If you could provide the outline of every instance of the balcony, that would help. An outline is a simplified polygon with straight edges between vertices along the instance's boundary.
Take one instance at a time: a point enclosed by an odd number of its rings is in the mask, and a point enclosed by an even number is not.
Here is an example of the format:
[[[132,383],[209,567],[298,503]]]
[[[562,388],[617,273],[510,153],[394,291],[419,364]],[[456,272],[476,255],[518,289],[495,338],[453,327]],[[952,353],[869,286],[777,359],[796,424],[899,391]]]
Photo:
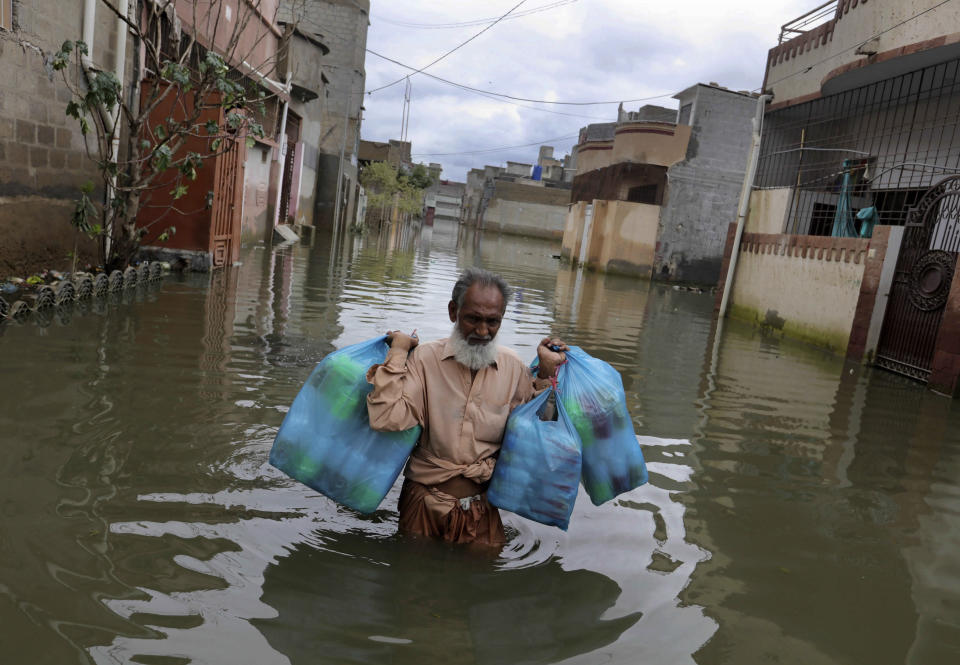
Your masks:
[[[781,26],[778,44],[782,44],[799,36],[807,34],[812,30],[834,19],[837,14],[837,8],[840,0],[831,0],[813,9],[799,17]]]

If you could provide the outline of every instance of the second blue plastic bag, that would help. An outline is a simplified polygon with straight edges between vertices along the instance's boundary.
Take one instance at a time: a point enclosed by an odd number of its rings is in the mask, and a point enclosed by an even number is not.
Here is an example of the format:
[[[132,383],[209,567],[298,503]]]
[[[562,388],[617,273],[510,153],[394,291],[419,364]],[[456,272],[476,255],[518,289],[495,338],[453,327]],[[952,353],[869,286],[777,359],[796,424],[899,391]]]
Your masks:
[[[540,421],[540,414],[552,391],[546,391],[533,400],[516,408],[508,419],[501,450],[488,491],[488,499],[491,504],[541,523],[567,529],[577,495],[581,472],[581,451],[577,433],[558,399],[557,404],[558,417],[556,421]]]
[[[370,341],[346,347],[328,355],[317,365],[296,397],[278,432],[270,454],[270,463],[283,472],[343,505],[364,513],[374,511],[392,487],[420,435],[420,426],[401,432],[376,432],[370,428],[365,399],[373,387],[365,380],[368,367],[384,361],[389,348],[383,336]]]
[[[578,347],[571,347],[566,354],[567,361],[558,370],[560,400],[580,437],[583,460],[583,484],[594,504],[599,505],[648,481],[648,475],[644,459],[627,409],[625,393],[619,372],[609,364],[588,354]]]

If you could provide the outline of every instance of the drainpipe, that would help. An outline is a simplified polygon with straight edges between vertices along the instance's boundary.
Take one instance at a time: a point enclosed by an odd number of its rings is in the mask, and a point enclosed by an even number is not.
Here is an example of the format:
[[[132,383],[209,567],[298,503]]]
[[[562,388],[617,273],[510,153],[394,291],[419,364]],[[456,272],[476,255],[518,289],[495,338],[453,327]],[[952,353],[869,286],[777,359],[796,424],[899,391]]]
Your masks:
[[[718,316],[722,320],[726,315],[729,298],[732,290],[742,236],[757,168],[762,135],[763,118],[765,103],[770,99],[770,95],[762,95],[758,96],[756,114],[752,122],[753,130],[750,154],[748,160],[748,165],[743,184],[740,199],[736,230]]]
[[[88,55],[81,56],[81,60],[84,66],[88,67],[92,65],[92,58],[90,55],[93,51],[94,45],[96,5],[97,0],[85,0],[84,4],[82,30],[82,38],[87,46],[88,51]]]
[[[120,0],[117,7],[119,15],[116,22],[117,40],[115,51],[114,73],[118,81],[123,85],[125,74],[127,36],[128,31],[126,23],[120,16],[129,17],[129,0]],[[114,119],[111,135],[111,154],[115,162],[119,162],[120,132],[121,117],[119,101],[111,110],[111,115]],[[109,261],[112,239],[113,224],[112,220],[105,230],[105,258]],[[114,174],[110,179],[107,195],[107,204],[110,205],[116,188],[117,178]],[[87,46],[92,52],[92,44]],[[85,34],[87,29],[85,24],[84,28]]]
[[[588,246],[590,241],[594,211],[594,203],[588,203],[585,207],[585,217],[580,246],[579,251],[578,264],[585,267],[588,254]]]
[[[289,108],[289,95],[292,88],[292,72],[288,70],[286,77],[286,83],[285,88],[288,98],[284,103],[282,112],[279,138],[280,144],[278,148],[280,164],[278,174],[277,192],[275,200],[275,208],[273,218],[273,227],[276,228],[279,223],[280,201],[281,203],[283,183],[286,161],[286,151],[287,147],[286,134],[286,128]]]

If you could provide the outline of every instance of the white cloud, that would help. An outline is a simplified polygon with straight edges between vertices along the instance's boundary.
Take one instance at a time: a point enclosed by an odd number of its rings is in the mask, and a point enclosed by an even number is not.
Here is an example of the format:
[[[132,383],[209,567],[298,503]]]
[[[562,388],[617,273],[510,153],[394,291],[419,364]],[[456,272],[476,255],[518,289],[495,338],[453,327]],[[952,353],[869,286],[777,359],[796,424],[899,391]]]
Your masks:
[[[695,83],[714,81],[735,89],[755,89],[761,84],[767,50],[776,44],[780,26],[816,6],[815,0],[783,0],[777,4],[756,0],[678,0],[666,3],[637,0],[580,0],[550,10],[501,22],[427,71],[468,86],[534,99],[561,100],[613,100],[674,93]],[[542,139],[576,134],[581,125],[615,118],[616,106],[544,106],[551,111],[591,117],[573,117],[527,109],[493,100],[418,75],[414,76],[410,134],[414,153],[451,153],[536,142]],[[453,29],[421,29],[397,25],[393,22],[428,24],[459,22],[501,15],[519,0],[373,0],[368,48],[419,68],[483,29],[483,25]],[[399,136],[403,94],[402,84],[366,97],[363,138],[385,140]],[[421,160],[442,162],[445,177],[462,180],[469,168],[513,160],[530,162],[536,158],[536,146],[489,154],[425,157]],[[369,54],[366,63],[368,91],[397,79],[408,71]],[[552,4],[557,0],[529,0],[518,11]],[[570,149],[574,140],[554,143],[559,153]],[[669,96],[649,102],[676,106]],[[628,103],[634,109],[644,102]]]

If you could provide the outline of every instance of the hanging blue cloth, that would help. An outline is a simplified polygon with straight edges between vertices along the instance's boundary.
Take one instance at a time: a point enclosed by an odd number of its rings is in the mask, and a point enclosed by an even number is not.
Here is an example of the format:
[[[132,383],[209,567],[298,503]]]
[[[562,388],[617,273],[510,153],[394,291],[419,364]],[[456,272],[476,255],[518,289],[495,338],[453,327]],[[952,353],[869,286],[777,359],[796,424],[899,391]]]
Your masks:
[[[547,390],[529,402],[514,409],[508,420],[501,449],[488,490],[488,499],[491,504],[541,523],[567,529],[577,496],[581,473],[581,449],[579,437],[560,400],[556,401],[557,421],[541,421],[541,415],[553,390]]]
[[[859,237],[864,238],[872,238],[872,234],[875,226],[879,220],[878,214],[875,206],[871,206],[860,209],[856,216],[860,223],[860,228]]]
[[[270,454],[269,462],[286,474],[343,505],[364,513],[375,511],[394,483],[421,434],[420,426],[401,432],[377,432],[370,428],[365,398],[373,387],[365,380],[368,367],[385,361],[389,348],[384,337],[346,347],[328,355],[317,365],[294,400],[278,432]]]
[[[850,188],[851,174],[845,159],[844,164],[844,172],[831,235],[834,237],[856,237],[858,235],[854,226],[852,209],[850,195]]]

